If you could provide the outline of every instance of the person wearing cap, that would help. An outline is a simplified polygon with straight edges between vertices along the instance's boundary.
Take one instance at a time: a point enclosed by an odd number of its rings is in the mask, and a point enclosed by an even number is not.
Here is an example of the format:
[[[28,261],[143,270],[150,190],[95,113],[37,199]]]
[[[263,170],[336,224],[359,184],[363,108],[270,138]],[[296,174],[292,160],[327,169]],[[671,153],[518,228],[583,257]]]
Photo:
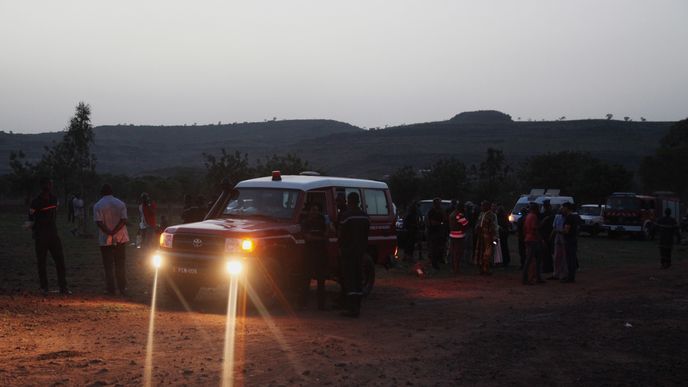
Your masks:
[[[115,295],[115,281],[119,292],[122,296],[126,296],[126,273],[125,269],[126,253],[125,247],[129,240],[128,232],[126,227],[127,217],[127,212],[126,205],[120,200],[114,197],[112,187],[108,184],[104,184],[101,189],[101,198],[94,206],[94,216],[96,224],[98,228],[98,242],[100,247],[105,274],[106,286],[107,293],[111,295]]]
[[[358,317],[360,313],[361,300],[363,296],[362,287],[362,263],[368,244],[368,236],[370,225],[370,221],[368,215],[359,207],[360,199],[358,192],[350,192],[347,196],[347,208],[341,215],[339,220],[338,235],[338,240],[341,254],[342,276],[342,282],[345,295],[346,309],[343,315],[349,317]]]
[[[35,249],[37,257],[38,271],[41,291],[45,294],[49,292],[46,266],[47,264],[47,253],[50,252],[56,268],[60,293],[65,294],[70,293],[67,287],[65,266],[63,250],[61,240],[58,233],[56,221],[58,202],[57,197],[52,193],[53,183],[50,178],[44,177],[40,179],[41,192],[31,203],[28,216],[32,231],[32,235],[35,242]]]

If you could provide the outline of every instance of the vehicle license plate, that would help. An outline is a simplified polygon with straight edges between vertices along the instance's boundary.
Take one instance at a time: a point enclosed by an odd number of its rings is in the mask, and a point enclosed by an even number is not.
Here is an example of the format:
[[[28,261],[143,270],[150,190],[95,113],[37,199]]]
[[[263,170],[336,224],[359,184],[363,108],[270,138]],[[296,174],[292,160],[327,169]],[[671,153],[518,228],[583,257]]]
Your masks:
[[[198,274],[198,272],[197,268],[192,268],[176,267],[175,270],[177,273],[184,274]]]

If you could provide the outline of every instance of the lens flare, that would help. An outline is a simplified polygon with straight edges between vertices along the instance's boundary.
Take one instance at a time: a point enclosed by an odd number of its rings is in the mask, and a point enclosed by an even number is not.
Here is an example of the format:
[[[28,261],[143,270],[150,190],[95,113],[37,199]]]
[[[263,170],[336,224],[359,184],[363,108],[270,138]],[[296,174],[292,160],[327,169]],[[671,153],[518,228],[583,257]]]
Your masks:
[[[234,378],[233,374],[236,330],[237,310],[238,288],[238,280],[237,275],[231,275],[228,293],[228,298],[224,349],[222,381],[221,385],[224,387],[231,387],[234,383]],[[232,263],[237,263],[240,272],[241,266],[241,262],[231,260],[228,264],[228,270]]]
[[[143,385],[146,387],[152,386],[152,367],[153,341],[155,321],[156,305],[157,292],[158,272],[158,266],[156,266],[155,274],[153,284],[149,324],[148,335],[146,349],[146,355],[144,369]],[[156,255],[155,257],[160,257]]]
[[[153,265],[156,269],[161,267],[162,263],[162,258],[161,256],[156,254],[152,257],[152,261]],[[157,276],[157,271],[156,273],[156,278]]]
[[[237,260],[232,260],[227,262],[226,266],[228,273],[234,276],[240,274],[243,268],[243,263]]]

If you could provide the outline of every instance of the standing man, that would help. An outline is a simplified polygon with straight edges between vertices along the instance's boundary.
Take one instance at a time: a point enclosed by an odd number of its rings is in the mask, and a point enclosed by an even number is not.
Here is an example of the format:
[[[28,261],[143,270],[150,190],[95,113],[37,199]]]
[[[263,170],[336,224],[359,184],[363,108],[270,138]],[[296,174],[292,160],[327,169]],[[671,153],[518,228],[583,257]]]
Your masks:
[[[140,219],[139,227],[142,239],[141,244],[146,253],[155,248],[157,239],[156,236],[157,225],[156,218],[156,213],[157,205],[145,191],[140,196],[139,205],[138,207]]]
[[[82,233],[83,229],[84,221],[84,202],[79,193],[76,193],[71,201],[73,213],[73,217],[74,227],[70,232],[75,236]]]
[[[441,205],[441,198],[435,198],[432,203],[432,207],[428,212],[426,218],[428,242],[429,246],[429,256],[432,266],[436,270],[440,270],[440,262],[444,259],[446,243],[446,234],[447,216]]]
[[[484,200],[481,204],[481,212],[479,216],[475,230],[476,236],[476,245],[474,253],[475,257],[474,259],[480,269],[480,275],[490,275],[490,265],[494,255],[494,250],[496,246],[498,237],[498,226],[497,217],[491,209],[491,203]]]
[[[520,265],[519,269],[522,270],[525,264],[526,259],[525,228],[525,220],[528,214],[528,207],[523,207],[520,211],[521,216],[516,222],[518,241],[518,247],[520,259]]]
[[[311,278],[315,278],[317,282],[317,306],[319,310],[324,310],[326,300],[325,285],[325,281],[327,274],[327,230],[328,226],[326,218],[322,213],[320,207],[317,203],[312,203],[308,206],[308,210],[301,222],[301,229],[303,233],[305,241],[304,254],[303,280],[304,282],[300,302],[303,307],[307,306]]]
[[[463,213],[463,204],[457,203],[454,210],[449,217],[449,227],[450,231],[449,235],[450,241],[450,257],[453,273],[458,274],[459,273],[460,263],[463,257],[464,250],[465,232],[464,232],[468,227],[469,222],[465,217]]]
[[[338,232],[339,236],[338,240],[341,253],[342,277],[342,281],[346,295],[346,310],[343,315],[349,317],[359,317],[361,301],[363,295],[362,290],[362,261],[367,248],[370,223],[368,215],[359,208],[360,198],[358,192],[350,192],[347,197],[347,208],[340,216]]]
[[[71,294],[67,287],[65,264],[61,240],[58,234],[56,222],[56,216],[58,204],[56,196],[52,194],[53,183],[51,179],[44,177],[40,179],[41,193],[31,203],[28,217],[30,222],[32,222],[32,235],[35,242],[35,249],[37,257],[38,271],[41,290],[45,295],[49,292],[46,266],[47,262],[47,253],[49,251],[55,264],[61,294]]]
[[[116,278],[117,288],[122,296],[126,296],[125,247],[129,240],[128,232],[126,227],[127,217],[127,212],[126,205],[121,201],[113,196],[113,188],[108,184],[104,184],[101,189],[102,198],[94,205],[94,216],[96,224],[98,228],[98,240],[100,247],[105,274],[107,294],[115,295],[115,280]]]
[[[541,258],[543,241],[539,231],[539,222],[538,215],[539,211],[537,203],[531,202],[529,205],[529,210],[524,223],[524,238],[526,246],[526,260],[523,267],[522,281],[524,285],[531,285],[535,283],[543,283],[541,276]]]
[[[573,213],[573,207],[572,203],[567,202],[562,205],[562,212],[564,216],[564,231],[563,231],[565,246],[565,256],[567,264],[568,276],[561,282],[570,283],[575,282],[575,277],[578,266],[577,247],[577,238],[579,223],[579,219],[578,215]]]
[[[407,233],[407,238],[403,246],[404,252],[404,259],[410,262],[415,262],[414,255],[415,247],[418,240],[418,236],[420,223],[418,208],[417,203],[412,203],[409,208],[408,213],[404,218],[403,223]]]
[[[564,279],[568,277],[568,268],[565,256],[565,246],[566,246],[564,234],[563,235],[564,229],[565,217],[562,210],[560,209],[559,213],[555,216],[553,224],[554,242],[554,252],[553,259],[554,267],[553,276],[547,279]]]
[[[540,233],[543,241],[542,248],[542,267],[541,269],[543,273],[553,273],[553,259],[552,255],[554,250],[553,243],[553,223],[555,214],[549,199],[545,199],[542,206],[543,210],[540,219]]]
[[[668,269],[671,265],[671,256],[675,235],[677,243],[680,243],[681,236],[679,227],[677,221],[671,215],[671,209],[667,208],[664,211],[664,216],[657,221],[655,225],[659,229],[660,239],[659,250],[660,248],[661,265],[662,269]]]
[[[500,204],[497,209],[497,216],[498,220],[499,230],[500,247],[502,255],[502,266],[506,267],[510,267],[510,255],[508,242],[508,238],[510,233],[511,225],[509,221],[508,214],[504,207]]]

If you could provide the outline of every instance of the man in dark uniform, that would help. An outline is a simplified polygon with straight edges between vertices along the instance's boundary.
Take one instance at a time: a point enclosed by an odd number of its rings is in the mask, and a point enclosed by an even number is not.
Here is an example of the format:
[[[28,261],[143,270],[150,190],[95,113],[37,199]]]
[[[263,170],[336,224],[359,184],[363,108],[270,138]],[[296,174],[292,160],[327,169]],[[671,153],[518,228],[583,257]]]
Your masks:
[[[33,222],[32,228],[36,251],[40,286],[44,293],[48,293],[48,284],[46,268],[48,250],[53,258],[56,268],[60,293],[65,294],[70,293],[67,287],[65,265],[63,251],[61,241],[58,234],[56,222],[57,202],[57,197],[51,193],[53,187],[52,180],[44,177],[40,179],[41,191],[40,195],[32,201],[29,211],[29,221]]]
[[[308,207],[308,211],[301,221],[301,229],[304,235],[305,242],[304,253],[304,265],[303,269],[304,279],[300,303],[304,308],[307,304],[311,278],[315,278],[317,282],[317,304],[319,310],[324,310],[326,298],[325,287],[325,281],[327,274],[327,221],[318,204],[312,202]]]
[[[347,310],[342,314],[349,317],[358,317],[360,313],[360,309],[361,299],[363,295],[362,290],[362,260],[367,248],[370,223],[368,215],[362,211],[359,205],[360,201],[359,194],[355,192],[350,192],[347,197],[347,209],[340,215],[338,232],[339,236],[338,240],[341,254],[342,276],[342,281],[343,287],[346,293],[346,304]]]
[[[521,214],[520,218],[516,222],[518,241],[518,248],[520,259],[520,265],[519,270],[523,269],[526,260],[525,227],[524,225],[526,217],[528,214],[528,207],[523,207],[520,212]]]
[[[440,263],[443,259],[445,255],[446,239],[448,233],[447,230],[447,225],[448,221],[447,214],[441,206],[441,198],[435,198],[432,203],[432,207],[428,212],[426,217],[429,252],[429,256],[432,266],[436,270],[440,270]]]
[[[545,199],[542,206],[543,210],[540,216],[540,232],[543,242],[542,273],[553,273],[553,259],[552,254],[554,249],[553,238],[553,223],[555,214],[549,199]]]
[[[664,270],[671,266],[671,255],[675,237],[678,244],[680,241],[681,237],[677,221],[671,216],[671,209],[667,208],[664,211],[664,216],[657,221],[655,225],[658,229],[660,237],[660,242],[659,246],[661,259],[661,266]]]

